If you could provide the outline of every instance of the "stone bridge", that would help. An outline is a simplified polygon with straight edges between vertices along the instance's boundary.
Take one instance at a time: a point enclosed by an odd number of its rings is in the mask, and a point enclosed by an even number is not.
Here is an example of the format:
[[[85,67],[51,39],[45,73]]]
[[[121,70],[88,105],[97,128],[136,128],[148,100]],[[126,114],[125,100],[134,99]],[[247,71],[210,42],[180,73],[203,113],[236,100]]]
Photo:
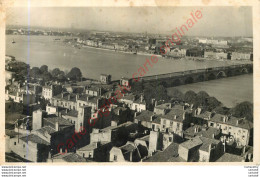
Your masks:
[[[142,77],[139,82],[148,83],[156,83],[157,85],[161,84],[167,87],[171,87],[199,82],[223,78],[226,77],[230,77],[240,75],[242,74],[253,73],[253,64],[242,64],[238,65],[233,65],[221,67],[216,67],[201,69],[193,70],[189,70],[181,72],[177,72],[162,74]],[[133,82],[133,86],[134,84],[136,82]]]

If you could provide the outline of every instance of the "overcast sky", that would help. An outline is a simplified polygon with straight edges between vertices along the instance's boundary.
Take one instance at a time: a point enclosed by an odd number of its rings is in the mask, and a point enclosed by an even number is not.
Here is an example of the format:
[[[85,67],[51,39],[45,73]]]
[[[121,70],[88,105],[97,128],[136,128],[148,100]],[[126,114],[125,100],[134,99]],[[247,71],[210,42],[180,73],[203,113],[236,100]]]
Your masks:
[[[252,36],[252,11],[251,7],[67,7],[47,7],[19,8],[12,8],[7,10],[7,25],[26,25],[37,26],[63,28],[74,28],[95,30],[104,31],[142,32],[155,33],[172,33],[176,28],[186,23],[187,19],[191,18],[190,13],[200,9],[203,17],[186,33],[187,35],[220,36]]]

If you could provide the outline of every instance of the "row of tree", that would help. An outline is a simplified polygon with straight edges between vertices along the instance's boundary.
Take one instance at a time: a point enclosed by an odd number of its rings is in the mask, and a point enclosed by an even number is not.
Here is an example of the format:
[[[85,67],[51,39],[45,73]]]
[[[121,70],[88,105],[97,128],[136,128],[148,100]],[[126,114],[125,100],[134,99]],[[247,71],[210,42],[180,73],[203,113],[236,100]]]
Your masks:
[[[242,118],[244,117],[248,120],[252,122],[253,122],[253,104],[247,101],[243,102],[242,102],[238,104],[232,108],[228,108],[224,106],[221,102],[214,97],[209,96],[207,92],[203,91],[196,93],[193,91],[188,91],[184,94],[180,91],[177,89],[173,89],[172,92],[172,99],[180,101],[184,101],[188,103],[193,104],[195,108],[196,107],[200,106],[207,110],[208,111],[214,111],[217,113],[227,115],[227,114],[231,114],[236,117]]]
[[[41,78],[45,81],[57,80],[62,82],[67,80],[68,79],[73,80],[77,80],[77,81],[81,79],[82,78],[82,74],[79,68],[75,67],[70,70],[66,75],[64,71],[63,71],[58,68],[53,69],[52,71],[48,71],[48,67],[47,65],[43,65],[39,68],[40,67],[33,67],[30,71],[30,76],[36,78]]]

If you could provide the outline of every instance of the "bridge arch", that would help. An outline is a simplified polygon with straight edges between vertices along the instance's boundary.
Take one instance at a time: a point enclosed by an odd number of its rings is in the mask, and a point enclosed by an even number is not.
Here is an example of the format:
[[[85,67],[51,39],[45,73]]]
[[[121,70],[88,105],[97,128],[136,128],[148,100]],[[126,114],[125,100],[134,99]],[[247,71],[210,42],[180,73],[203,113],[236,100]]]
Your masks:
[[[216,75],[214,73],[210,73],[208,76],[208,80],[212,80],[216,79]]]
[[[222,71],[218,72],[218,74],[216,76],[216,78],[222,78],[226,77],[226,73],[223,71]]]
[[[197,81],[200,82],[204,81],[205,79],[204,75],[200,75],[197,77]]]
[[[241,73],[248,73],[248,69],[246,68],[242,68],[241,71]]]
[[[185,78],[184,82],[185,84],[189,84],[194,82],[194,79],[192,77],[189,77]]]

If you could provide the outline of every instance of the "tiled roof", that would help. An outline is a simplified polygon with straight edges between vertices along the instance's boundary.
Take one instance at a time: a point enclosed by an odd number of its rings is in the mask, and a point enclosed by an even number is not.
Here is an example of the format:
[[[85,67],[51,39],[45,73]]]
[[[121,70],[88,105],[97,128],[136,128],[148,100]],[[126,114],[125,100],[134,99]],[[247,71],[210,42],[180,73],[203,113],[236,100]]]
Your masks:
[[[183,162],[185,161],[181,158],[179,157],[175,157],[178,155],[178,151],[179,145],[176,143],[172,143],[162,152],[158,152],[154,154],[154,155],[149,158],[143,161],[146,162]]]
[[[184,115],[186,111],[185,110],[173,108],[174,109],[169,110],[171,111],[169,112],[165,115],[162,115],[161,118],[163,118],[175,121],[182,122],[183,120],[183,113]],[[176,114],[176,119],[174,119],[174,118]]]
[[[152,122],[150,120],[152,115],[153,117],[154,113],[151,111],[145,110],[143,111],[138,115],[134,118],[137,119],[141,121]]]
[[[55,123],[58,122],[60,128],[61,127],[73,126],[75,125],[71,123],[67,120],[63,118],[59,117],[53,115],[53,116],[46,118],[43,119],[45,120],[52,123],[53,125],[57,124]]]
[[[194,138],[193,138],[180,144],[180,146],[185,147],[187,149],[191,149],[195,147],[203,144],[202,140],[200,138],[196,137]]]
[[[218,162],[242,162],[243,158],[243,157],[237,155],[226,153],[224,153],[220,158],[215,161]]]
[[[28,143],[28,141],[30,141],[34,143],[48,145],[50,145],[50,143],[44,140],[38,136],[33,134],[29,134],[28,136],[21,137],[20,139],[25,142]]]
[[[128,94],[124,95],[121,99],[134,101],[136,96],[132,94]]]
[[[90,144],[89,144],[77,150],[78,151],[89,151],[93,150],[97,148],[97,144],[96,143],[92,143]]]
[[[62,93],[60,94],[59,94],[53,97],[53,98],[69,101],[76,102],[76,94],[68,93],[63,93],[63,98],[62,96]],[[70,94],[70,99],[69,97]]]
[[[209,150],[209,146],[212,144],[218,145],[216,144],[220,143],[220,140],[213,139],[211,138],[201,137],[197,136],[197,138],[199,138],[203,143],[201,147],[200,146],[200,150],[202,150],[208,152]]]
[[[237,127],[238,127],[250,130],[252,127],[252,122],[251,124],[248,120],[234,117],[232,116],[230,116],[226,122],[223,122],[223,117],[225,117],[225,115],[217,114],[216,114],[209,120],[217,123],[220,123],[230,125]],[[237,123],[238,120],[238,125]]]
[[[78,115],[78,111],[76,110],[70,110],[70,111],[66,113],[65,111],[63,114],[64,115],[65,115],[73,117],[77,117]]]
[[[123,154],[129,152],[130,152],[136,149],[136,147],[132,144],[134,143],[131,143],[127,142],[126,144],[118,148],[120,148],[121,149]]]
[[[220,134],[221,133],[220,129],[215,128],[211,127],[210,127],[205,131],[203,131],[203,130],[197,133],[196,135],[201,136],[208,138],[212,138],[214,133],[214,136],[216,136]]]
[[[54,156],[53,155],[53,159],[62,159],[67,162],[86,162],[86,159],[75,153],[68,153],[61,155],[62,154],[58,154]]]
[[[55,132],[55,129],[49,126],[45,126],[41,128],[36,130],[37,131],[42,134],[44,134],[46,132],[49,134],[51,134]]]

